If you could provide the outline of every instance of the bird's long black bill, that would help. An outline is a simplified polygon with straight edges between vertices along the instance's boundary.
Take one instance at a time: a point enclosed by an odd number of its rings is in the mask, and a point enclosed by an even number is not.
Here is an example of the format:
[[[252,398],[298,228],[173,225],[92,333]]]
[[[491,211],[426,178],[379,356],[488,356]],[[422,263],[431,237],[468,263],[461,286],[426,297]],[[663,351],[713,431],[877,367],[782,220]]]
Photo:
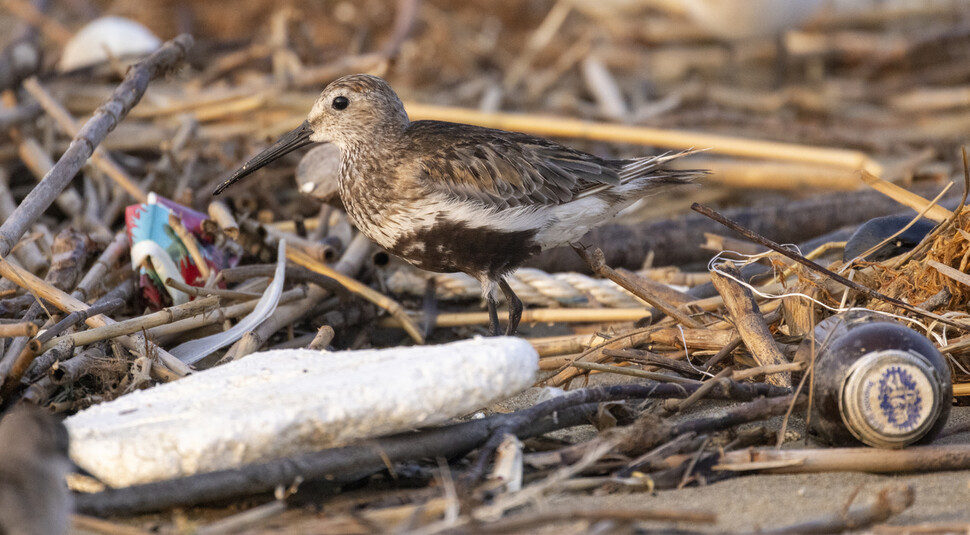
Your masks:
[[[299,127],[283,135],[272,145],[254,157],[241,167],[228,179],[214,190],[213,195],[218,195],[234,183],[273,161],[288,153],[312,143],[310,137],[312,130],[308,121],[304,121]]]

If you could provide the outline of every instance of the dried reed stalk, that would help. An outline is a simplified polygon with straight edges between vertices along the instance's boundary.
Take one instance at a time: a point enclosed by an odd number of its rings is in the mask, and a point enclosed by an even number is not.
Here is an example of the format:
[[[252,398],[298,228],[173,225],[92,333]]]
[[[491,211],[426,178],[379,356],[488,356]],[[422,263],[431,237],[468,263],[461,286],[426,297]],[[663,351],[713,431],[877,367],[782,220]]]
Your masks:
[[[496,113],[485,113],[471,109],[422,104],[410,102],[406,106],[412,119],[429,119],[474,124],[486,127],[525,132],[538,135],[649,145],[681,150],[710,147],[712,153],[746,157],[801,162],[852,169],[863,169],[876,176],[882,175],[883,166],[862,152],[844,149],[819,147],[733,137],[702,133],[671,130],[525,114]]]

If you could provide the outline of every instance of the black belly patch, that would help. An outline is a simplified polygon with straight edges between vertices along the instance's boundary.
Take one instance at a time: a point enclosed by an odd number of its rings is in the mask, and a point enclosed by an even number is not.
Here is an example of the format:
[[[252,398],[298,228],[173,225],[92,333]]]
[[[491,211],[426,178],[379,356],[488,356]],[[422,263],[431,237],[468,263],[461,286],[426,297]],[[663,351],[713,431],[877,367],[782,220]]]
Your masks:
[[[462,222],[454,222],[440,219],[433,226],[419,230],[401,237],[390,249],[392,253],[401,257],[420,268],[437,272],[464,272],[475,276],[484,274],[490,277],[499,277],[515,269],[527,259],[540,251],[540,247],[534,240],[537,231],[504,231],[487,228],[473,228]]]

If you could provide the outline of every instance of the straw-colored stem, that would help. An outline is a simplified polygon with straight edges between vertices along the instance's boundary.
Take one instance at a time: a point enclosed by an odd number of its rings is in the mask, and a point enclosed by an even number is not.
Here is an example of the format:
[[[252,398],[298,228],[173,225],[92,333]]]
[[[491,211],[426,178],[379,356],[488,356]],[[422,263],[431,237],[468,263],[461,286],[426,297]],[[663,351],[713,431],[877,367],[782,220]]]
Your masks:
[[[538,115],[482,112],[472,109],[411,103],[406,106],[412,119],[430,119],[472,124],[499,129],[525,132],[538,135],[649,145],[673,149],[710,148],[710,153],[756,158],[812,163],[852,169],[863,169],[876,176],[882,175],[882,165],[860,151],[748,139],[705,133],[671,130]]]
[[[547,309],[529,309],[522,311],[521,323],[599,323],[637,321],[651,315],[645,308],[619,309],[596,308],[551,308]],[[471,312],[469,313],[448,313],[440,314],[435,317],[435,327],[452,327],[474,325],[487,325],[489,321],[487,312]],[[383,327],[400,327],[401,323],[396,317],[382,318],[379,325]]]
[[[869,172],[863,170],[861,174],[861,178],[864,183],[873,189],[914,210],[919,213],[925,211],[925,217],[937,222],[941,222],[945,221],[952,216],[952,212],[944,207],[938,205],[934,205],[922,197],[903,188],[880,178]]]
[[[59,309],[66,312],[86,310],[89,306],[76,298],[56,288],[20,267],[0,258],[0,276],[5,278],[26,289],[42,299],[52,303]],[[117,339],[125,348],[139,353],[146,352],[153,353],[168,370],[161,369],[157,370],[158,375],[172,375],[183,376],[191,373],[191,369],[168,352],[145,339],[140,335],[133,336],[122,336]],[[86,319],[85,323],[92,327],[100,327],[115,323],[113,320],[103,315],[95,315]],[[156,373],[157,364],[153,360],[153,373]]]
[[[211,201],[208,206],[208,214],[218,227],[222,230],[225,235],[231,239],[236,240],[239,235],[239,227],[237,222],[231,211],[224,201]]]
[[[288,247],[286,253],[288,259],[301,266],[336,280],[349,291],[358,295],[377,306],[385,310],[400,323],[414,341],[420,344],[424,344],[424,338],[415,322],[407,314],[403,306],[392,299],[370,288],[352,277],[348,276],[313,258],[306,253],[298,249]]]
[[[87,345],[95,342],[133,333],[146,329],[180,320],[185,318],[203,314],[218,306],[220,298],[216,296],[210,296],[167,308],[154,313],[122,321],[96,328],[86,330],[54,338],[46,342],[41,351],[46,351],[63,340],[70,339],[76,347]]]
[[[30,322],[21,322],[23,323],[0,324],[0,337],[17,337],[26,336],[31,337],[37,334],[38,330],[38,326],[34,323]]]
[[[220,323],[228,319],[240,317],[249,313],[257,306],[258,299],[252,300],[214,310],[211,314],[200,315],[161,325],[148,329],[147,333],[151,338],[160,340],[176,334]],[[307,297],[307,290],[304,285],[282,292],[278,305],[279,306]]]

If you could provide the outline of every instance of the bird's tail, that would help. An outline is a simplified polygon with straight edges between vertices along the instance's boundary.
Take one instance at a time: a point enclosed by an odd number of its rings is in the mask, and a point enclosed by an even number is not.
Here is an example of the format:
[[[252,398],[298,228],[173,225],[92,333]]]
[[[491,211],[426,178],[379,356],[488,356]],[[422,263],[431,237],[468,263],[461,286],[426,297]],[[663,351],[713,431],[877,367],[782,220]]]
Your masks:
[[[677,153],[666,153],[656,156],[626,160],[618,172],[621,184],[645,180],[644,186],[658,186],[668,184],[685,184],[690,183],[695,179],[707,174],[708,170],[698,169],[667,169],[667,164],[671,161],[703,151],[703,150],[688,149]]]
[[[689,149],[678,153],[665,153],[660,155],[619,161],[619,185],[607,185],[591,188],[581,193],[578,197],[584,197],[603,194],[619,196],[617,201],[624,199],[633,200],[647,194],[652,190],[668,185],[691,184],[695,179],[708,174],[708,170],[698,169],[667,169],[667,164],[672,161],[702,151],[693,149]]]

